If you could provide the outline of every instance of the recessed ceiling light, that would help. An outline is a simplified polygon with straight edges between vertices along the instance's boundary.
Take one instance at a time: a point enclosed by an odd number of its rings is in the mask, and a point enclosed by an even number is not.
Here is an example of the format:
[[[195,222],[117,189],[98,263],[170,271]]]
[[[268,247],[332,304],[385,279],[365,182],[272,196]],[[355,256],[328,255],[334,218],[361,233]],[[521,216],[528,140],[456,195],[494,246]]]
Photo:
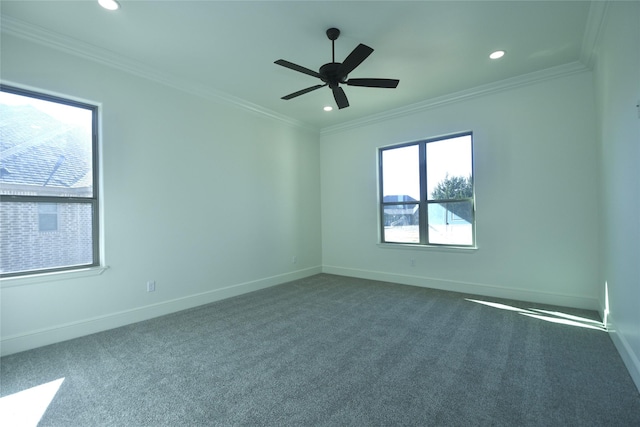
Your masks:
[[[104,8],[108,10],[115,10],[119,9],[119,3],[115,0],[98,0],[98,3]]]
[[[502,50],[498,50],[491,53],[489,56],[492,59],[498,59],[504,56],[506,52]]]
[[[323,109],[323,110],[328,112],[333,110],[333,107],[331,106],[325,106]]]

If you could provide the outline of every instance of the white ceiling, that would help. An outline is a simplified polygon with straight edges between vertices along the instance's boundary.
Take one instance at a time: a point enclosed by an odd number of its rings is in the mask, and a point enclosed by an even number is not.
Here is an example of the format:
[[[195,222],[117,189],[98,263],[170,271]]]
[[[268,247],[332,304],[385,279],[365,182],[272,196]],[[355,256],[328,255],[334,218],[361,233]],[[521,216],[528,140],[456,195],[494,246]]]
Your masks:
[[[4,1],[0,3],[4,31],[15,34],[37,34],[40,41],[57,46],[71,46],[73,51],[179,86],[235,101],[250,108],[317,128],[325,128],[511,78],[584,60],[588,39],[591,1],[204,1],[157,1],[119,0],[121,8],[114,12],[102,9],[95,0],[58,1]],[[284,59],[315,70],[331,60],[331,43],[324,32],[331,27],[338,27],[342,33],[336,44],[336,61],[340,62],[361,42],[376,50],[349,77],[354,78],[393,78],[401,80],[397,89],[344,87],[351,107],[326,113],[321,107],[335,104],[329,87],[287,101],[281,100],[282,96],[319,83],[317,79],[274,64],[276,59]],[[490,60],[487,55],[497,49],[507,50],[507,55],[499,60]]]

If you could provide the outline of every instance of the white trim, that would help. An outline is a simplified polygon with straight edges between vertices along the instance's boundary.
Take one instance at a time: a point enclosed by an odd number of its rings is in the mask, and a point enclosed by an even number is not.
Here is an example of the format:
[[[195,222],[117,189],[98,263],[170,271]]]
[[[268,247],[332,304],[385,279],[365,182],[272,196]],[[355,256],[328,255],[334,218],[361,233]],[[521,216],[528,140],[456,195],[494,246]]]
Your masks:
[[[222,288],[145,306],[85,319],[78,321],[5,337],[0,341],[1,355],[3,356],[107,330],[165,315],[254,291],[307,277],[321,273],[321,267],[318,266],[248,282],[232,285]]]
[[[602,33],[603,25],[605,21],[607,6],[608,8],[608,0],[606,1],[592,1],[590,6],[584,33],[583,38],[580,55],[580,60],[587,68],[592,69],[594,64],[595,56],[595,51]]]
[[[0,278],[0,288],[4,289],[5,288],[30,285],[40,283],[88,277],[100,275],[110,267],[106,266],[97,266],[95,267],[90,267],[59,271],[34,274],[28,274],[20,276],[15,276]]]
[[[478,246],[467,246],[445,245],[412,244],[408,243],[400,243],[380,242],[376,245],[382,249],[389,249],[393,250],[397,249],[406,250],[418,250],[450,252],[470,253],[474,253],[478,250]]]
[[[622,359],[627,369],[639,392],[640,392],[640,361],[628,342],[624,335],[618,332],[615,327],[616,323],[609,312],[607,319],[607,324],[609,335]]]
[[[347,268],[325,265],[322,269],[323,273],[396,283],[455,292],[522,301],[593,310],[597,310],[599,306],[597,299],[574,295],[533,291],[486,284],[410,275]]]
[[[53,32],[44,29],[13,18],[1,16],[0,27],[2,32],[25,40],[55,49],[135,75],[207,99],[226,103],[253,113],[283,122],[289,125],[316,132],[318,129],[303,122],[262,107],[225,92],[203,85],[194,83],[163,72],[105,49]]]
[[[320,129],[321,135],[325,135],[365,126],[387,120],[408,115],[470,99],[530,85],[583,72],[590,70],[584,65],[578,61],[526,74],[479,86],[469,89],[426,100],[344,123]]]
[[[280,121],[295,127],[317,132],[323,135],[334,133],[446,105],[464,100],[532,84],[589,70],[585,64],[578,61],[479,86],[439,97],[429,99],[416,103],[321,129],[292,118],[207,86],[186,81],[131,60],[115,53],[44,29],[13,18],[2,16],[0,26],[2,32],[121,70],[203,98],[233,105],[246,111]],[[581,60],[584,60],[585,52],[593,52],[592,42],[596,42],[605,8],[593,4],[584,38]],[[591,55],[586,60],[590,61]]]

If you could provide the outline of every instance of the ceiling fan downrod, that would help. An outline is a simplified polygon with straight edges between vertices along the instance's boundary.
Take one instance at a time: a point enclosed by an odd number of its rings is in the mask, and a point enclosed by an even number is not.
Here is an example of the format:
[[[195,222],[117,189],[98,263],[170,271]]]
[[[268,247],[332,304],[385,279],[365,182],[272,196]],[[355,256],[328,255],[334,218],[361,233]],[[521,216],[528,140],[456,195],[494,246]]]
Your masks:
[[[331,40],[332,44],[332,62],[336,63],[335,62],[335,40],[339,37],[340,33],[340,30],[336,28],[330,28],[326,31],[327,37]]]

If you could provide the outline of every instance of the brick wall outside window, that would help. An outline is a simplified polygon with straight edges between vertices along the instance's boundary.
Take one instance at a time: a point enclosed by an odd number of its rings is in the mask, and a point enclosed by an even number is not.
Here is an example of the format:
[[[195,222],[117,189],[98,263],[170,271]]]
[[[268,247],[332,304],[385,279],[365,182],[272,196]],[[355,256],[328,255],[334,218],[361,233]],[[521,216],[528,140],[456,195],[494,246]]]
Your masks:
[[[10,272],[35,270],[65,266],[91,264],[93,259],[91,205],[75,203],[58,203],[58,231],[39,231],[39,212],[37,203],[3,203],[0,212],[0,241],[2,257],[0,261],[0,272],[6,273]]]

